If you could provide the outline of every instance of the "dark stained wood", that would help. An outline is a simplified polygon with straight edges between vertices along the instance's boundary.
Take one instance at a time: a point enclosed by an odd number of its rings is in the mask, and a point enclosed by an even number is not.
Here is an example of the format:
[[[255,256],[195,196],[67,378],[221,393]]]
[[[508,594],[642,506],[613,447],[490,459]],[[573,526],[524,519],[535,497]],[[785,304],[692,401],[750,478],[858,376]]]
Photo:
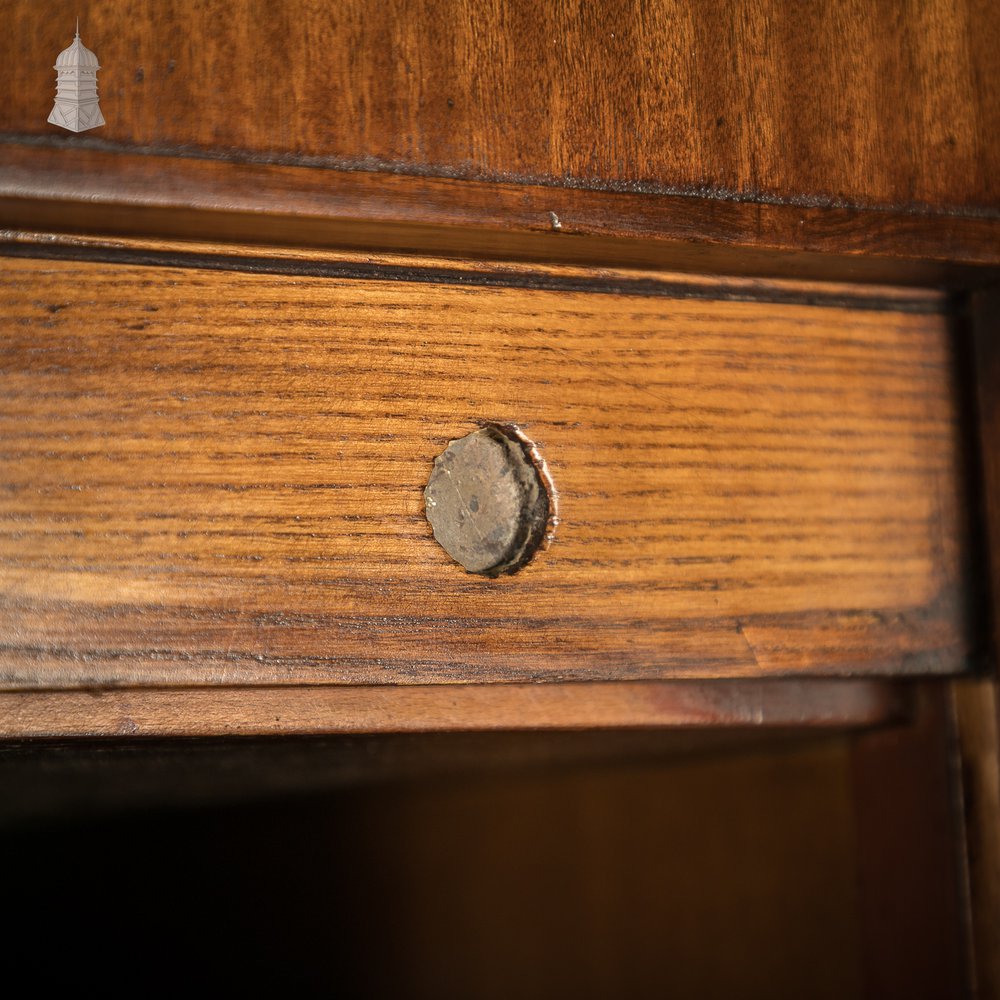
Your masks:
[[[950,685],[927,683],[918,688],[913,714],[907,724],[857,734],[852,761],[853,812],[857,838],[860,909],[859,935],[866,988],[863,995],[870,998],[943,997],[971,997],[974,980],[968,937],[970,929],[958,747],[953,723]]]
[[[956,721],[961,750],[966,816],[966,843],[973,922],[972,938],[979,991],[984,1000],[1000,999],[1000,691],[997,674],[1000,651],[1000,292],[995,288],[972,297],[970,305],[971,332],[975,345],[979,426],[982,464],[982,504],[992,597],[992,646],[988,673],[980,679],[955,685]]]
[[[969,334],[974,342],[974,356],[978,409],[981,462],[981,504],[985,522],[985,536],[991,585],[994,667],[1000,648],[1000,289],[994,288],[972,296],[969,303]]]
[[[66,233],[166,237],[433,254],[462,259],[488,258],[658,268],[693,272],[968,287],[996,281],[1000,257],[1000,220],[989,216],[930,215],[900,210],[860,210],[839,206],[760,204],[706,198],[498,183],[120,153],[85,147],[72,149],[0,144],[0,227]]]
[[[397,966],[411,982],[497,1000],[515,993],[544,999],[566,993],[581,997],[819,997],[856,997],[864,986],[857,937],[858,888],[852,827],[850,753],[842,741],[828,741],[796,752],[728,754],[678,764],[592,769],[554,780],[542,774],[512,780],[409,791],[405,810],[391,828],[400,858],[392,868],[400,889],[399,921],[405,928]],[[442,928],[453,929],[444,948],[434,944]]]
[[[955,714],[961,761],[961,772],[965,827],[959,843],[964,849],[968,875],[971,922],[970,942],[978,997],[987,1000],[1000,999],[1000,700],[995,677],[962,680],[954,685]]]
[[[0,692],[0,738],[115,737],[168,737],[560,729],[588,729],[727,726],[742,729],[862,727],[896,721],[905,715],[908,700],[885,682],[815,679],[809,680],[602,683],[529,685],[404,685],[392,686],[245,688],[166,690],[38,691]]]
[[[904,720],[909,701],[886,682],[850,681],[817,685],[833,698],[826,707],[816,702],[817,718],[806,717],[807,699],[797,698],[804,682],[771,682],[765,722],[741,721],[715,709],[725,699],[709,697],[702,682],[669,682],[672,688],[700,688],[706,711],[700,715],[693,711],[683,724],[515,728],[327,734],[278,732],[201,736],[181,733],[160,737],[149,731],[133,736],[90,733],[0,740],[0,835],[13,830],[114,816],[124,811],[208,807],[307,796],[321,796],[388,783],[435,782],[592,769],[628,765],[677,766],[720,755],[808,751],[864,727]],[[191,691],[188,706],[192,720],[202,708],[212,717],[215,690]],[[752,702],[745,682],[712,682],[712,687],[735,687],[731,703],[741,696]],[[871,716],[846,712],[863,706],[865,689],[871,694]],[[259,706],[266,695],[282,701],[288,689],[269,689],[253,702]],[[229,703],[230,718],[248,720]],[[330,690],[312,689],[322,702]],[[679,707],[683,698],[676,691],[670,701]],[[15,697],[26,702],[35,695],[21,692]],[[153,705],[160,693],[145,693]],[[502,698],[498,685],[487,689]],[[887,700],[879,707],[879,688]],[[796,698],[802,712],[791,711]],[[693,709],[697,695],[686,697]],[[778,702],[787,702],[779,716]]]
[[[18,863],[4,902],[45,951],[32,971],[90,968],[103,947],[119,977],[150,940],[172,891],[185,906],[244,845],[246,870],[222,886],[232,912],[188,913],[191,952],[207,946],[231,988],[234,970],[259,984],[272,954],[281,989],[349,980],[352,966],[328,951],[335,939],[385,995],[471,993],[609,995],[998,996],[1000,765],[995,679],[922,686],[914,720],[902,682],[838,677],[962,673],[986,645],[974,515],[978,471],[967,464],[964,334],[947,294],[997,284],[1000,249],[1000,7],[982,0],[823,3],[363,4],[94,0],[70,12],[52,0],[12,0],[1,13],[9,50],[0,63],[0,739],[44,772],[36,741],[88,738],[92,755],[162,737],[370,734],[360,757],[400,740],[611,729],[620,737],[669,735],[675,757],[629,768],[606,761],[566,780],[543,770],[431,790],[396,760],[396,806],[332,811],[357,818],[347,835],[311,816],[291,833],[284,807],[255,843],[242,821],[194,847],[181,879],[162,861],[185,836],[182,823],[4,843]],[[435,546],[420,503],[433,458],[447,442],[488,421],[519,424],[537,444],[556,485],[559,520],[549,545],[517,577],[490,581],[466,576]],[[55,59],[77,12],[100,60],[105,129],[72,136],[46,125]],[[1000,529],[1000,303],[987,295],[975,303],[987,516]],[[86,904],[101,941],[37,935],[62,893]],[[761,750],[773,730],[793,740],[823,728],[829,740]],[[285,891],[292,855],[313,910]],[[287,836],[273,872],[260,863]],[[281,915],[260,938],[260,912]],[[222,925],[239,945],[227,962]]]
[[[0,834],[0,847],[9,861],[3,884],[11,968],[33,968],[34,981],[59,993],[144,979],[155,968],[158,988],[180,996],[196,981],[200,992],[291,995],[548,1000],[555,997],[844,998],[856,997],[862,988],[849,745],[843,736],[830,735],[794,746],[663,758],[654,753],[596,762],[514,765],[488,773],[469,768],[470,739],[453,735],[434,738],[442,765],[450,747],[451,773],[414,780],[404,752],[421,757],[412,737],[393,741],[406,781],[380,781],[323,795],[267,794],[281,768],[291,786],[345,765],[335,752],[256,741],[240,762],[240,747],[191,748],[184,740],[157,749],[73,743],[54,762],[47,747],[36,754],[24,779],[51,784],[54,771],[100,795],[131,774],[139,805],[83,824],[63,815]],[[167,770],[202,807],[148,812],[149,789]],[[264,794],[236,808],[223,787],[227,771],[254,777]],[[520,753],[525,740],[487,737]],[[87,919],[49,921],[83,907]],[[366,767],[360,747],[345,764]],[[172,959],[163,962],[163,942],[170,940]],[[103,781],[93,774],[99,756]]]
[[[80,5],[82,37],[101,59],[99,85],[106,126],[81,138],[107,146],[278,162],[321,163],[335,167],[657,193],[686,193],[726,200],[810,205],[889,206],[956,214],[994,213],[1000,208],[1000,152],[991,138],[1000,130],[1000,13],[986,0],[910,0],[901,4],[829,0],[818,8],[772,0],[736,5],[678,1],[486,4],[456,1],[374,4],[359,0],[288,0],[280,4],[167,0],[145,5],[123,0],[91,0]],[[0,131],[71,148],[81,140],[45,123],[54,91],[53,61],[72,38],[74,15],[61,0],[14,0],[3,5],[7,56],[0,61]]]
[[[2,678],[7,687],[186,684],[391,683],[841,674],[914,674],[962,671],[980,639],[967,572],[961,438],[954,352],[944,300],[931,296],[837,299],[776,295],[773,301],[712,300],[704,281],[684,286],[603,272],[558,288],[556,268],[501,288],[478,282],[472,270],[440,284],[413,263],[390,279],[201,270],[196,256],[164,267],[8,259],[0,279],[3,300],[2,415]],[[423,513],[423,492],[437,453],[484,420],[518,425],[537,446],[554,481],[557,524],[552,543],[516,576],[489,580],[464,573],[437,545]]]

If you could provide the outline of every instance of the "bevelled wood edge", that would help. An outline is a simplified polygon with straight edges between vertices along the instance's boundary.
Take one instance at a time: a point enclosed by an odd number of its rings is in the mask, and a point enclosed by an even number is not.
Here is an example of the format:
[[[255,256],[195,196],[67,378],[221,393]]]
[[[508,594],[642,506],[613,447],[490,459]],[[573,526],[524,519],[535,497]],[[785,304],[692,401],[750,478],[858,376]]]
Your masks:
[[[55,231],[0,229],[0,254],[5,256],[159,266],[371,280],[541,288],[560,291],[650,296],[833,305],[849,308],[945,313],[953,310],[966,300],[960,293],[937,287],[779,278],[762,279],[745,276],[637,268],[449,257],[428,255],[244,243],[225,243],[175,238],[86,235]]]
[[[925,285],[981,286],[996,280],[1000,263],[1000,219],[987,216],[746,202],[704,197],[595,191],[525,184],[499,183],[76,149],[71,151],[0,143],[0,228],[166,237],[431,254],[450,256],[661,268],[728,274]]]
[[[900,689],[889,682],[811,679],[804,681],[620,682],[494,685],[445,685],[364,687],[330,686],[182,689],[0,692],[0,738],[116,737],[125,736],[203,736],[567,729],[612,727],[713,726],[783,727],[792,726],[869,726],[897,720],[905,714],[906,700]]]
[[[965,297],[959,292],[933,287],[737,276],[724,276],[650,269],[523,262],[345,250],[135,237],[108,237],[0,228],[0,256],[116,265],[185,268],[243,273],[526,289],[632,296],[817,305],[864,310],[946,314],[964,309]]]
[[[991,605],[994,647],[993,652],[994,665],[1000,648],[1000,290],[994,288],[971,296],[969,300],[969,318],[974,345],[982,483],[982,512],[984,516],[992,601]]]
[[[965,678],[952,683],[956,749],[959,759],[956,770],[961,780],[961,806],[963,810],[966,874],[968,885],[968,901],[977,996],[985,1000],[1000,998],[1000,939],[996,933],[1000,922],[1000,694],[995,678]]]
[[[996,932],[1000,922],[1000,681],[997,674],[1000,661],[1000,290],[994,288],[969,297],[969,319],[975,352],[981,473],[981,489],[987,556],[986,575],[991,598],[992,638],[989,676],[958,681],[953,685],[955,718],[962,784],[976,991],[985,1000],[1000,998],[1000,941]]]

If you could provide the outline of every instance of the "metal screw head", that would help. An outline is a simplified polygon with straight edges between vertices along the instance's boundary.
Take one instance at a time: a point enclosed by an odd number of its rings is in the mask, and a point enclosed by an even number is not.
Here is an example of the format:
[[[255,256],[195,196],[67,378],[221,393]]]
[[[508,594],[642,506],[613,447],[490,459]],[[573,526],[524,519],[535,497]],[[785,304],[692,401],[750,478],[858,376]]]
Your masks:
[[[523,440],[511,429],[491,424],[450,443],[443,453],[437,457],[424,495],[426,513],[436,539],[450,556],[469,572],[492,576],[515,572],[528,562],[544,538],[550,510],[550,501],[541,473],[532,460],[530,444]]]

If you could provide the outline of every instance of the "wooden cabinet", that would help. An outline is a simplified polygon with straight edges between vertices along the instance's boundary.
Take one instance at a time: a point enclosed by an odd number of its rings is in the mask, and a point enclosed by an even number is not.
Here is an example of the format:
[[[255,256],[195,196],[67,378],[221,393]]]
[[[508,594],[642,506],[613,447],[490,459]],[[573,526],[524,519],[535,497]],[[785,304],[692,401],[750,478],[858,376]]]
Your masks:
[[[18,57],[0,60],[0,732],[12,776],[11,814],[36,815],[27,787],[61,738],[107,738],[126,754],[151,737],[335,737],[333,758],[350,760],[353,733],[392,761],[377,776],[413,777],[390,748],[408,731],[421,748],[455,730],[483,732],[517,758],[543,730],[587,732],[586,765],[617,767],[613,740],[644,736],[635,758],[690,770],[703,753],[727,755],[731,765],[701,770],[786,846],[810,826],[781,825],[797,808],[830,808],[836,832],[814,862],[858,875],[858,894],[839,896],[828,942],[862,941],[838,982],[851,995],[997,995],[998,762],[994,668],[997,486],[996,285],[1000,276],[1000,17],[989,3],[799,4],[361,4],[126,3],[94,0],[81,11],[81,37],[98,55],[103,128],[74,135],[48,125],[55,56],[72,37],[60,3],[12,2],[3,14]],[[544,473],[551,513],[542,547],[519,572],[490,578],[465,572],[436,542],[424,510],[424,486],[446,445],[488,423],[514,429]],[[777,903],[779,893],[809,896],[775,849],[761,884],[728,875],[775,919],[762,925],[830,958]],[[639,777],[621,772],[596,794],[606,809],[641,793]],[[659,776],[648,785],[683,810],[695,779]],[[720,870],[710,848],[676,837],[700,872]],[[630,983],[609,944],[605,984]],[[612,855],[580,851],[584,880]],[[706,922],[736,927],[738,910],[720,908]],[[628,835],[607,834],[617,858]],[[809,798],[804,772],[825,790]]]

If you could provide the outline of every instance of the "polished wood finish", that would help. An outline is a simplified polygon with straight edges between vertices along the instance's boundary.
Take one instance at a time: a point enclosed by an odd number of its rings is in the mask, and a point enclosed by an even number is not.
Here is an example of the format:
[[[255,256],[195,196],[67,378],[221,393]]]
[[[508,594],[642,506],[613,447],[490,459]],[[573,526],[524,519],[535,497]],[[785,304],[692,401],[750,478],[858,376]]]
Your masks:
[[[1000,14],[981,0],[911,2],[904,10],[832,0],[819,13],[774,0],[748,6],[661,0],[654,4],[520,5],[515,9],[453,2],[383,5],[295,0],[259,10],[234,0],[207,5],[181,0],[136,7],[121,0],[94,0],[82,10],[84,37],[98,52],[105,127],[75,136],[46,123],[43,96],[53,92],[52,60],[69,39],[64,7],[53,0],[17,0],[5,6],[5,30],[19,42],[18,58],[0,64],[0,227],[94,233],[174,236],[500,258],[661,267],[693,271],[977,286],[995,280],[1000,260],[1000,174],[992,135],[1000,129],[1000,75],[993,54],[1000,43]]]
[[[6,351],[2,360],[3,682],[8,687],[186,684],[385,683],[747,676],[838,673],[913,674],[961,671],[979,640],[968,568],[956,362],[943,298],[857,291],[825,298],[817,288],[713,286],[603,272],[492,275],[385,266],[367,276],[342,268],[226,257],[221,275],[207,256],[190,255],[159,266],[9,259],[0,278]],[[488,580],[464,573],[433,540],[421,499],[434,458],[445,445],[486,420],[515,424],[537,445],[555,484],[556,525],[551,545],[515,576]]]
[[[988,215],[930,216],[900,209],[858,210],[841,206],[761,204],[686,196],[641,194],[270,165],[115,152],[85,147],[51,149],[23,144],[0,144],[0,227],[86,234],[137,235],[446,255],[460,260],[482,258],[658,268],[694,272],[927,285],[973,287],[996,281],[1000,259],[1000,221]]]
[[[645,267],[630,262],[628,256],[596,267],[571,252],[581,241],[563,243],[569,253],[549,259],[526,259],[484,255],[477,244],[460,257],[442,253],[376,250],[373,243],[362,250],[310,244],[307,238],[297,245],[262,242],[267,233],[256,232],[257,241],[237,242],[193,238],[184,220],[179,228],[185,235],[157,235],[76,233],[67,224],[67,212],[75,217],[86,203],[63,204],[61,217],[53,216],[51,229],[34,228],[0,230],[0,257],[22,257],[39,260],[194,267],[219,271],[245,271],[323,277],[404,279],[453,284],[469,282],[496,287],[548,287],[566,291],[603,289],[644,294],[669,294],[673,288],[678,296],[737,300],[833,303],[867,310],[894,307],[901,311],[960,312],[965,296],[943,279],[938,283],[928,279],[939,271],[922,272],[906,262],[908,281],[874,281],[875,272],[865,272],[861,281],[855,268],[840,281],[827,269],[817,279],[789,273],[769,276],[763,284],[755,274],[665,270],[661,258]],[[1000,275],[987,268],[957,270],[953,275],[967,281],[974,275],[987,283]],[[218,212],[193,212],[188,218],[204,225],[221,220]],[[617,243],[602,239],[594,244],[617,253]],[[440,234],[445,229],[428,229],[423,232]],[[829,265],[829,254],[819,258]]]
[[[167,690],[29,691],[0,693],[0,738],[115,737],[167,737],[516,730],[732,726],[743,729],[866,726],[889,723],[905,717],[908,701],[885,682],[821,680],[657,682],[520,685],[297,686]]]
[[[40,951],[31,972],[90,969],[112,939],[115,975],[135,955],[141,981],[170,891],[186,906],[191,952],[259,987],[270,954],[279,987],[349,978],[351,963],[328,957],[337,939],[371,987],[376,975],[417,982],[430,993],[998,996],[1000,749],[995,679],[918,687],[915,716],[900,681],[832,680],[819,675],[960,673],[986,646],[963,295],[1000,277],[1000,6],[985,1],[334,5],[92,1],[81,9],[84,39],[98,51],[107,128],[71,136],[43,124],[71,14],[53,0],[13,0],[2,12],[18,56],[0,61],[0,734],[10,784],[62,754],[76,801],[155,737],[339,733],[356,757],[449,730],[505,730],[522,752],[525,738],[669,736],[671,764],[540,782],[537,766],[507,786],[428,794],[427,784],[397,785],[406,807],[358,813],[358,799],[332,813],[357,825],[338,841],[312,816],[290,835],[287,808],[253,841],[242,816],[175,870],[162,859],[187,836],[157,820],[38,840],[36,829],[4,848],[25,878],[6,905]],[[521,576],[503,582],[468,579],[434,547],[418,498],[439,448],[483,421],[512,419],[538,441],[559,486],[560,522],[551,545]],[[1000,411],[996,298],[981,296],[974,307],[988,515],[1000,567]],[[231,955],[189,901],[239,848]],[[73,950],[37,929],[60,893],[88,901],[93,942],[73,924]],[[313,893],[315,919],[295,898],[260,890],[277,835],[289,837],[272,884],[285,890],[287,856]],[[757,751],[781,726],[781,739],[827,726],[827,744]],[[116,872],[140,872],[133,886],[80,859],[113,856]],[[107,802],[145,801],[126,780]],[[380,779],[416,773],[389,755]],[[226,768],[210,747],[201,772]]]
[[[162,0],[154,5],[90,0],[80,9],[82,37],[102,61],[98,84],[107,125],[84,138],[107,147],[476,179],[539,181],[560,186],[709,196],[720,200],[908,208],[942,214],[995,213],[1000,206],[1000,153],[990,137],[1000,130],[1000,17],[994,4],[977,0],[919,0],[900,5],[831,0],[818,10],[774,0],[746,4],[620,3],[487,5],[450,0],[404,4],[287,0],[279,5]],[[0,63],[0,131],[65,146],[80,142],[46,123],[55,55],[72,40],[72,14],[59,0],[14,0],[4,6],[4,31],[18,43],[18,57]]]

